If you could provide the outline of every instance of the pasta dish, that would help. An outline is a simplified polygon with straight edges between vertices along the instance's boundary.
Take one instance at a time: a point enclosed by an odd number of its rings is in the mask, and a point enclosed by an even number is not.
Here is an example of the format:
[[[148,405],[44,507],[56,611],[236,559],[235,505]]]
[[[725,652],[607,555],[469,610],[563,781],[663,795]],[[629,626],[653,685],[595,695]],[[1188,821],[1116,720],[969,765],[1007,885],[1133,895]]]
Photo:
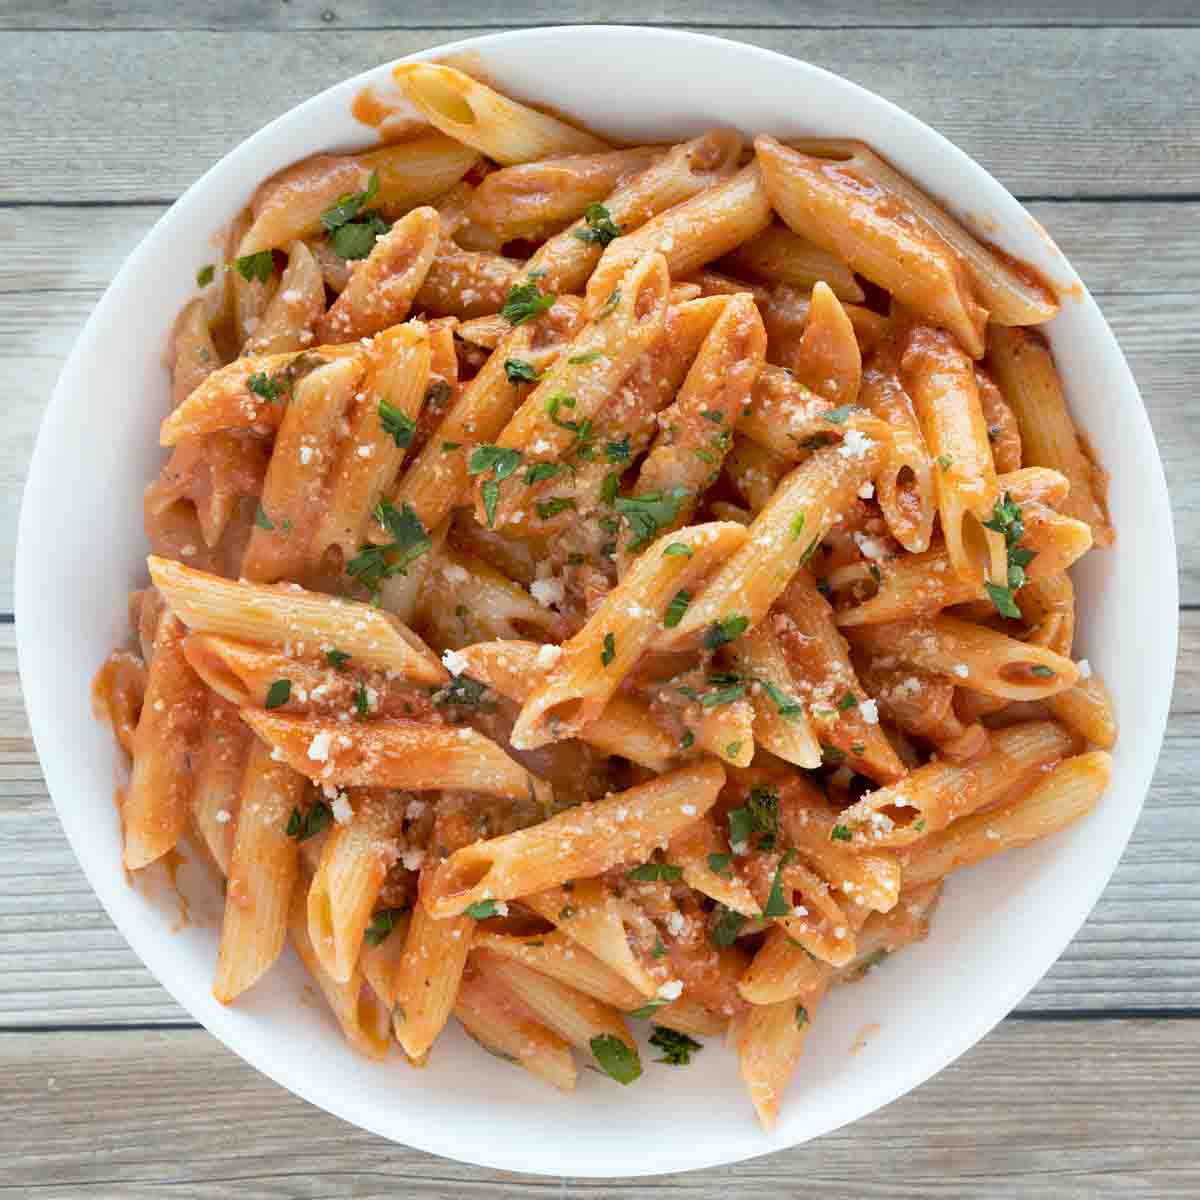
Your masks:
[[[733,1047],[756,1115],[769,1130],[827,996],[927,934],[947,874],[1071,825],[1100,800],[1117,729],[1104,684],[1073,651],[1076,596],[1068,568],[1094,545],[1112,544],[1103,476],[1073,424],[1042,325],[1058,311],[1055,295],[1033,273],[977,239],[862,142],[781,140],[717,127],[681,143],[617,148],[450,65],[399,65],[394,76],[426,123],[370,150],[310,157],[265,181],[227,231],[223,262],[203,267],[172,339],[172,403],[159,432],[170,459],[144,492],[149,584],[130,596],[131,641],[103,664],[93,691],[131,765],[119,798],[126,870],[143,871],[186,840],[226,886],[213,994],[231,1004],[265,975],[290,941],[352,1046],[423,1067],[452,1018],[481,1046],[566,1091],[583,1063],[628,1086],[653,1062],[681,1068],[714,1036]],[[630,1031],[650,1022],[649,1053]]]

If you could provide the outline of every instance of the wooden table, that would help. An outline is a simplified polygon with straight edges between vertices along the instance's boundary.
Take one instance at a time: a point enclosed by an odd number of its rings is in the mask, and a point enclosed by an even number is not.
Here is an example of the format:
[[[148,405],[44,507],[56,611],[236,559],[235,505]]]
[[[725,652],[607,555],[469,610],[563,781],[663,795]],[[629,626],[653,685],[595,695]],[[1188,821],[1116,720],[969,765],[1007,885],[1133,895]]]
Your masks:
[[[1200,491],[1192,465],[1200,451],[1200,419],[1185,412],[1200,376],[1200,9],[1195,0],[841,1],[730,0],[702,19],[708,30],[807,59],[886,95],[948,135],[1014,191],[1053,234],[1096,295],[1130,360],[1152,417],[1172,491],[1181,565],[1182,643],[1177,687],[1161,763],[1135,838],[1090,920],[1049,976],[992,1035],[937,1078],[878,1114],[819,1142],[728,1169],[625,1183],[527,1179],[451,1164],[356,1131],[267,1082],[186,1018],[123,943],[80,874],[51,809],[22,709],[14,656],[11,555],[24,472],[44,404],[79,328],[119,264],[172,199],[214,161],[267,120],[330,84],[379,62],[483,29],[596,18],[690,26],[702,6],[680,0],[595,5],[527,0],[398,4],[382,0],[123,0],[8,0],[0,9],[0,384],[9,426],[0,448],[0,1084],[0,1196],[97,1197],[472,1196],[887,1197],[1200,1196],[1200,600]]]

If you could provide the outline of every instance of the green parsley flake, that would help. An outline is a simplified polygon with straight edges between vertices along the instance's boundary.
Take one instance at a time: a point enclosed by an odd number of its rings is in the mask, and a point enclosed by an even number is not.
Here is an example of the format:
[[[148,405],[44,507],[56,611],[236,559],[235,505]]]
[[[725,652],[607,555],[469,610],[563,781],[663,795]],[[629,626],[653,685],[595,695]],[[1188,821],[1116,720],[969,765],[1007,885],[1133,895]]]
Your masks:
[[[850,830],[847,826],[840,824],[836,824],[832,829],[830,835],[830,840],[835,841],[850,842],[853,838]]]
[[[365,720],[369,718],[370,712],[370,703],[368,693],[366,687],[363,683],[359,683],[354,694],[354,700],[357,712],[357,718],[360,720]]]
[[[265,284],[272,274],[274,269],[273,253],[269,250],[264,250],[256,253],[235,258],[234,265],[239,274],[248,282],[257,281]]]
[[[839,700],[836,707],[838,711],[844,712],[857,707],[859,703],[857,697],[851,692],[847,691]]]
[[[682,502],[689,494],[688,489],[678,486],[668,492],[656,491],[635,497],[618,497],[615,502],[615,508],[627,519],[633,536],[626,547],[634,553],[647,545],[661,529],[670,526],[675,520]]]
[[[568,365],[587,365],[600,359],[606,357],[602,351],[597,350],[587,352],[571,356],[567,359]]]
[[[693,555],[691,547],[684,543],[680,542],[673,542],[664,548],[663,557],[683,556],[690,559]]]
[[[953,460],[951,456],[944,454],[938,455],[936,460],[939,466],[944,470],[949,470],[953,464]]]
[[[731,760],[735,760],[742,749],[743,742],[739,740],[730,743],[726,746],[725,751],[726,757]]]
[[[790,530],[791,540],[795,541],[799,539],[804,529],[806,521],[806,511],[800,510],[793,519],[789,528]]]
[[[381,499],[375,510],[374,515],[379,524],[391,533],[393,541],[380,547],[365,543],[360,549],[360,553],[346,564],[346,572],[363,586],[376,598],[383,580],[397,574],[405,575],[409,564],[428,551],[432,543],[428,534],[414,509],[406,501],[399,511],[387,499]]]
[[[256,527],[266,530],[273,530],[275,526],[260,503],[256,507],[254,518],[254,523]]]
[[[560,472],[561,468],[559,464],[543,462],[535,464],[527,469],[523,480],[528,487],[545,480],[556,477]]]
[[[280,707],[289,701],[291,690],[291,682],[287,679],[280,679],[273,682],[268,690],[265,702],[265,709],[272,709]]]
[[[666,628],[674,628],[681,622],[690,602],[690,593],[685,589],[680,589],[672,599],[662,622]]]
[[[627,1014],[631,1019],[646,1019],[653,1015],[656,1010],[669,1002],[662,998],[655,998],[648,1001],[643,1005]],[[661,944],[661,938],[658,943]],[[665,955],[665,946],[663,949]]]
[[[803,711],[802,705],[796,700],[784,692],[773,682],[765,681],[763,686],[769,697],[775,703],[779,715],[787,719],[793,719],[801,715]]]
[[[661,1026],[656,1026],[653,1034],[649,1039],[649,1043],[664,1051],[663,1057],[654,1061],[674,1066],[685,1066],[690,1064],[692,1054],[699,1051],[703,1048],[702,1044],[686,1034]]]
[[[735,640],[743,634],[749,626],[749,618],[738,614],[731,614],[716,622],[705,631],[703,644],[706,649],[714,650]]]
[[[785,898],[783,889],[782,874],[784,870],[796,856],[796,850],[789,848],[783,856],[775,873],[767,902],[763,910],[763,916],[771,918],[787,916],[791,915],[791,907]]]
[[[497,901],[493,899],[485,899],[469,905],[465,910],[465,914],[476,920],[482,920],[490,918],[499,914]]]
[[[856,406],[852,404],[846,404],[823,414],[823,418],[830,423],[839,424],[844,424],[850,414]]]
[[[536,383],[540,378],[539,374],[532,364],[525,360],[514,358],[505,359],[504,368],[508,382],[517,385],[524,383]]]
[[[707,860],[709,868],[713,873],[726,878],[732,878],[732,871],[731,867],[734,857],[732,853],[709,853]]]
[[[683,868],[679,866],[654,862],[649,862],[636,867],[628,872],[629,879],[641,882],[674,882],[680,879],[683,873]]]
[[[1039,664],[1031,667],[1031,673],[1036,676],[1046,678],[1055,678],[1055,672],[1050,668]]]
[[[555,294],[543,293],[535,279],[529,278],[522,283],[512,286],[501,310],[501,316],[513,326],[518,326],[541,315],[552,307],[556,299]]]
[[[286,827],[286,835],[302,842],[315,836],[328,827],[333,821],[332,809],[324,800],[318,800],[311,805],[303,815],[298,808],[293,808]]]
[[[605,456],[608,462],[615,464],[628,462],[631,456],[632,448],[629,434],[624,434],[619,441],[605,443]]]
[[[378,406],[378,410],[383,430],[392,437],[397,448],[407,448],[411,443],[416,427],[415,421],[402,410],[381,399]]]
[[[642,1074],[642,1068],[636,1049],[632,1049],[622,1040],[611,1034],[602,1034],[590,1039],[589,1045],[596,1061],[605,1073],[624,1086],[630,1084]]]
[[[574,499],[561,497],[552,497],[546,500],[540,500],[536,502],[535,506],[539,519],[548,520],[565,511],[576,508],[576,503]]]
[[[603,646],[601,656],[602,665],[606,667],[613,661],[616,655],[615,642],[615,637],[611,632],[605,634],[603,640]]]
[[[364,933],[364,939],[368,945],[377,946],[387,939],[407,910],[406,908],[392,908],[375,911]]]
[[[572,235],[580,241],[604,248],[621,235],[620,226],[612,219],[610,211],[601,203],[592,203],[586,208],[584,216],[585,226],[578,226],[572,229]]]
[[[336,649],[332,649],[327,651],[325,656],[327,661],[334,669],[339,671],[343,670],[346,664],[350,660],[351,655]]]
[[[196,283],[198,287],[206,287],[213,281],[215,274],[215,267],[211,264],[206,264],[197,271],[196,278]]]
[[[734,910],[719,904],[713,914],[719,914],[710,932],[710,939],[716,947],[721,948],[733,945],[742,926],[746,922],[746,917]]]
[[[610,472],[605,477],[602,483],[600,492],[601,502],[612,507],[617,497],[619,486],[619,475],[615,472]]]
[[[795,1021],[798,1028],[804,1028],[809,1022],[809,1017],[807,1009],[802,1005],[797,1005],[795,1012]]]

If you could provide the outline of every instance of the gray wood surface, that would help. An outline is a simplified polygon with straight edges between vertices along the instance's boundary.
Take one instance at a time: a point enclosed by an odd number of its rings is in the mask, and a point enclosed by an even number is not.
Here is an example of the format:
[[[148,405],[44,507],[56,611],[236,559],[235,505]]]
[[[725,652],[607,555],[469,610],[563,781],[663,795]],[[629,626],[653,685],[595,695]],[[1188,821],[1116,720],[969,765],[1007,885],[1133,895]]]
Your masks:
[[[461,1200],[465,1197],[612,1200],[938,1200],[1194,1198],[1200,1191],[1200,1167],[1193,1144],[1200,1121],[1200,1022],[1150,1020],[1010,1021],[920,1089],[867,1119],[805,1146],[725,1168],[640,1180],[551,1180],[472,1169],[382,1141],[310,1108],[252,1070],[201,1030],[0,1034],[0,1069],[10,1118],[0,1123],[0,1157],[9,1167],[0,1181],[0,1193],[36,1196],[43,1200],[160,1200],[266,1200],[349,1197],[359,1200]]]
[[[6,118],[0,169],[0,392],[6,399],[7,435],[0,443],[0,1079],[0,1195],[101,1198],[456,1197],[823,1197],[1191,1197],[1200,1194],[1200,492],[1196,474],[1200,423],[1188,412],[1200,365],[1200,113],[1200,7],[1195,0],[1064,0],[1059,4],[923,0],[732,0],[715,10],[679,0],[591,9],[575,0],[522,0],[396,4],[389,0],[9,0],[0,7],[0,111]],[[1180,548],[1183,612],[1179,673],[1164,752],[1135,838],[1091,918],[1058,964],[1008,1021],[952,1068],[883,1112],[817,1143],[731,1168],[645,1181],[538,1180],[465,1167],[385,1143],[317,1112],[259,1076],[192,1024],[134,957],[91,893],[58,828],[30,740],[15,670],[11,562],[21,484],[44,403],[81,324],[129,250],[174,197],[214,160],[271,117],[318,90],[381,61],[483,29],[600,18],[700,28],[811,60],[883,93],[942,130],[1025,199],[1094,290],[1137,375],[1166,463]]]

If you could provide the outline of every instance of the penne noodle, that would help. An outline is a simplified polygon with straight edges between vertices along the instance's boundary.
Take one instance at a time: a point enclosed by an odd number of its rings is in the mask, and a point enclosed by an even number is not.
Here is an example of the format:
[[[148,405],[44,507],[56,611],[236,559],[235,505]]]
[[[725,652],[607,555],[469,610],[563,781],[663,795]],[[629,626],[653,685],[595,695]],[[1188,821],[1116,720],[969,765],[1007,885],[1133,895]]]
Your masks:
[[[184,307],[176,321],[171,343],[172,409],[177,408],[211,374],[220,366],[220,359],[210,331],[207,312],[203,299],[195,299]]]
[[[723,465],[725,476],[747,505],[752,514],[756,514],[768,503],[778,484],[789,469],[789,461],[775,452],[762,446],[739,432],[734,435],[732,447]]]
[[[524,264],[494,253],[462,250],[443,240],[434,257],[415,297],[414,306],[419,313],[435,315],[451,315],[461,319],[479,318],[499,311],[513,286],[518,283]]]
[[[1037,331],[994,327],[989,330],[987,366],[1017,419],[1024,462],[1029,465],[1047,467],[1062,473],[1069,480],[1070,492],[1061,506],[1063,513],[1089,524],[1095,544],[1110,547],[1115,536],[1105,506],[1106,477],[1093,461],[1071,418],[1051,351]]]
[[[378,188],[371,202],[388,215],[397,215],[427,203],[454,186],[479,158],[475,150],[439,133],[430,133],[371,151],[347,155],[317,155],[284,170],[258,188],[253,205],[253,220],[237,246],[237,255],[244,256],[275,248],[282,249],[294,242],[323,232],[321,215],[344,198],[367,192],[374,175]]]
[[[829,976],[830,966],[816,958],[800,944],[789,937],[783,927],[777,924],[771,928],[738,985],[739,994],[750,1005],[773,1005],[795,999],[821,986]]]
[[[1016,472],[1022,465],[1022,446],[1016,417],[994,382],[978,365],[975,371],[980,400],[996,470],[1000,473]]]
[[[435,128],[505,166],[567,154],[600,152],[609,149],[603,141],[558,119],[511,100],[485,84],[457,69],[429,62],[402,64],[393,68],[393,75],[415,107]]]
[[[1082,674],[1075,685],[1048,698],[1047,705],[1051,713],[1068,727],[1079,734],[1087,741],[1110,751],[1115,744],[1117,735],[1116,713],[1110,696],[1100,677],[1092,673],[1085,679]]]
[[[744,880],[726,864],[720,871],[714,869],[712,859],[730,858],[728,842],[719,831],[710,813],[680,831],[670,841],[666,855],[671,863],[683,867],[683,882],[729,909],[750,918],[759,916],[760,906]]]
[[[389,1034],[390,1030],[390,1015],[393,1011],[396,999],[397,977],[411,919],[411,912],[407,911],[398,915],[393,911],[389,919],[391,927],[380,940],[364,939],[357,965],[389,1017]]]
[[[617,694],[610,698],[599,715],[579,732],[580,739],[608,754],[623,756],[658,773],[670,770],[678,745],[656,724],[649,707],[629,695]],[[557,646],[551,647],[551,653],[531,642],[509,640],[473,644],[464,648],[465,673],[510,699],[522,703],[534,692],[545,673],[562,655]]]
[[[613,1009],[581,991],[549,976],[540,973],[512,958],[477,950],[473,957],[481,973],[496,980],[517,998],[537,1020],[571,1045],[585,1052],[591,1052],[591,1042],[598,1037],[613,1037],[622,1042],[637,1056],[637,1047],[625,1023]]]
[[[301,241],[294,241],[288,248],[288,263],[276,291],[243,348],[245,355],[271,355],[302,349],[313,341],[316,327],[325,310],[325,285],[321,269],[308,247]]]
[[[453,1006],[453,1012],[469,1035],[491,1053],[517,1064],[535,1076],[564,1091],[573,1091],[576,1080],[576,1068],[567,1042],[525,1014],[508,991],[502,991],[482,974],[472,971],[465,976]]]
[[[287,649],[307,638],[322,653],[335,649],[351,655],[359,666],[387,669],[415,683],[443,683],[449,677],[435,655],[405,625],[368,605],[306,591],[293,584],[264,585],[228,580],[152,556],[147,560],[150,575],[169,607],[193,632],[215,634],[239,640]]]
[[[748,767],[754,756],[753,709],[745,700],[736,700],[732,702],[701,710],[699,718],[693,725],[696,748],[723,759],[735,766]]]
[[[837,139],[800,141],[793,143],[796,148],[821,158],[839,160],[859,177],[889,192],[919,220],[928,226],[963,258],[971,274],[973,284],[982,304],[989,310],[989,319],[997,325],[1036,325],[1050,320],[1059,309],[1051,290],[1028,270],[1024,270],[1006,255],[979,241],[928,196],[861,142]]]
[[[141,712],[133,738],[131,776],[121,809],[124,836],[124,865],[129,870],[141,869],[172,850],[187,827],[191,812],[193,782],[190,760],[200,741],[206,704],[205,691],[183,655],[184,626],[174,615],[166,614],[157,623]]]
[[[328,447],[363,378],[362,363],[346,357],[318,367],[304,376],[297,385],[280,426],[265,479],[258,512],[242,566],[243,577],[265,583],[305,574],[310,561],[309,542],[322,514],[322,484],[331,467]]]
[[[482,180],[472,197],[468,210],[472,221],[494,232],[500,244],[517,239],[540,240],[582,217],[590,204],[599,203],[621,186],[662,158],[665,151],[658,147],[639,147],[630,149],[575,155],[519,164],[495,171]]]
[[[347,824],[336,824],[324,842],[318,867],[308,888],[306,925],[317,960],[333,981],[345,984],[351,980],[384,877],[398,854],[398,841],[405,810],[389,794],[368,790],[354,797],[354,814]]]
[[[688,142],[675,145],[660,159],[613,192],[603,201],[611,220],[626,236],[656,215],[684,202],[733,174],[743,143],[741,136],[729,129],[713,129]],[[583,220],[546,241],[527,263],[527,270],[544,272],[543,287],[560,294],[582,290],[603,252],[599,241],[587,235],[590,227]]]
[[[972,362],[945,332],[919,326],[912,330],[900,359],[900,378],[915,410],[928,451],[936,465],[933,476],[941,528],[953,572],[965,580],[985,577],[996,586],[1006,587],[1008,568],[1003,534],[983,524],[993,519],[993,511],[1000,494]]]
[[[775,222],[725,256],[718,268],[736,277],[743,274],[772,283],[780,282],[809,291],[819,282],[826,284],[839,300],[860,303],[865,295],[850,269],[836,257],[795,233],[785,225]]]
[[[1042,775],[1026,795],[1001,807],[970,814],[913,847],[904,860],[905,886],[915,886],[940,879],[952,871],[971,866],[1002,851],[1023,846],[1069,826],[1094,809],[1111,776],[1111,757],[1101,750],[1066,759],[1047,774]]]
[[[837,984],[857,981],[889,955],[906,946],[925,939],[928,935],[932,916],[941,897],[942,887],[941,880],[905,888],[898,904],[887,913],[872,913],[858,934],[856,958],[850,964],[831,973],[830,983]]]
[[[244,709],[241,718],[294,769],[319,783],[340,787],[465,790],[513,798],[533,797],[538,805],[549,798],[547,786],[506,755],[498,745],[468,727],[424,724],[415,720],[392,719],[344,724],[334,720],[280,715],[261,710]]]
[[[395,977],[395,998],[392,1010],[393,1034],[411,1060],[420,1061],[429,1051],[463,994],[464,971],[471,946],[475,922],[471,917],[458,916],[447,920],[436,920],[419,904],[412,913]]]
[[[888,194],[860,178],[853,164],[818,159],[792,149],[765,134],[755,138],[755,151],[772,207],[789,227],[837,256],[854,271],[891,293],[899,302],[931,323],[949,330],[972,358],[982,357],[987,310],[976,303],[971,276],[962,257],[934,229],[915,218],[906,199]]]
[[[256,983],[274,963],[282,950],[287,931],[292,894],[299,874],[298,842],[286,832],[293,814],[298,812],[308,782],[284,764],[274,760],[267,745],[252,739],[242,779],[237,825],[229,872],[213,994],[220,1003],[227,1004]]]
[[[1039,700],[1075,686],[1079,670],[1072,661],[1045,648],[1020,641],[1000,632],[944,615],[917,621],[851,627],[845,631],[856,650],[878,655],[890,655],[930,672],[952,678],[958,686],[1008,700]]]
[[[200,743],[192,796],[192,812],[194,823],[205,845],[223,876],[228,877],[232,858],[242,779],[252,737],[240,718],[237,707],[216,696],[210,696]],[[183,650],[187,654],[187,641]]]
[[[388,232],[377,239],[368,257],[354,265],[345,288],[317,324],[316,332],[319,342],[334,345],[369,337],[405,320],[428,274],[439,244],[440,228],[437,211],[429,206],[413,210],[394,224]]]
[[[794,354],[786,365],[798,381],[839,409],[857,400],[862,376],[862,359],[854,327],[834,292],[822,281],[813,286],[807,321]]]
[[[745,616],[751,629],[759,623],[798,570],[810,559],[833,524],[852,504],[862,483],[871,478],[882,458],[886,429],[872,425],[869,437],[858,429],[849,430],[841,446],[820,450],[785,477],[768,505],[754,518],[744,544],[724,561],[675,627],[663,648],[676,648],[699,641],[703,630],[730,617]]]
[[[328,972],[311,938],[302,889],[296,888],[291,904],[291,913],[288,927],[292,942],[302,962],[322,992],[346,1039],[358,1052],[375,1059],[386,1058],[391,1046],[391,1011],[367,982],[361,970],[354,969],[345,980],[338,981]]]
[[[106,659],[92,683],[93,711],[96,717],[111,727],[118,744],[127,755],[133,756],[136,729],[144,699],[147,670],[142,658],[127,650],[115,650]],[[140,594],[132,592],[131,600]],[[137,628],[137,620],[130,622]]]
[[[528,750],[562,738],[576,736],[597,718],[659,632],[673,598],[734,553],[746,541],[746,530],[733,523],[713,523],[693,527],[660,537],[633,564],[621,584],[609,592],[593,616],[575,636],[562,645],[562,653],[546,677],[525,700],[511,736],[515,747]],[[669,547],[679,545],[688,551],[667,553]]]
[[[641,858],[712,806],[726,776],[716,761],[684,767],[596,803],[564,811],[531,828],[462,848],[422,877],[422,903],[437,916],[457,915],[483,899],[507,900],[555,887],[568,880],[599,874],[611,866]]]
[[[672,278],[677,278],[722,256],[765,229],[770,222],[771,210],[761,171],[753,162],[728,178],[663,212],[608,245],[587,283],[586,298],[589,315],[595,316],[603,310],[613,292],[633,265],[647,254],[662,253]]]

